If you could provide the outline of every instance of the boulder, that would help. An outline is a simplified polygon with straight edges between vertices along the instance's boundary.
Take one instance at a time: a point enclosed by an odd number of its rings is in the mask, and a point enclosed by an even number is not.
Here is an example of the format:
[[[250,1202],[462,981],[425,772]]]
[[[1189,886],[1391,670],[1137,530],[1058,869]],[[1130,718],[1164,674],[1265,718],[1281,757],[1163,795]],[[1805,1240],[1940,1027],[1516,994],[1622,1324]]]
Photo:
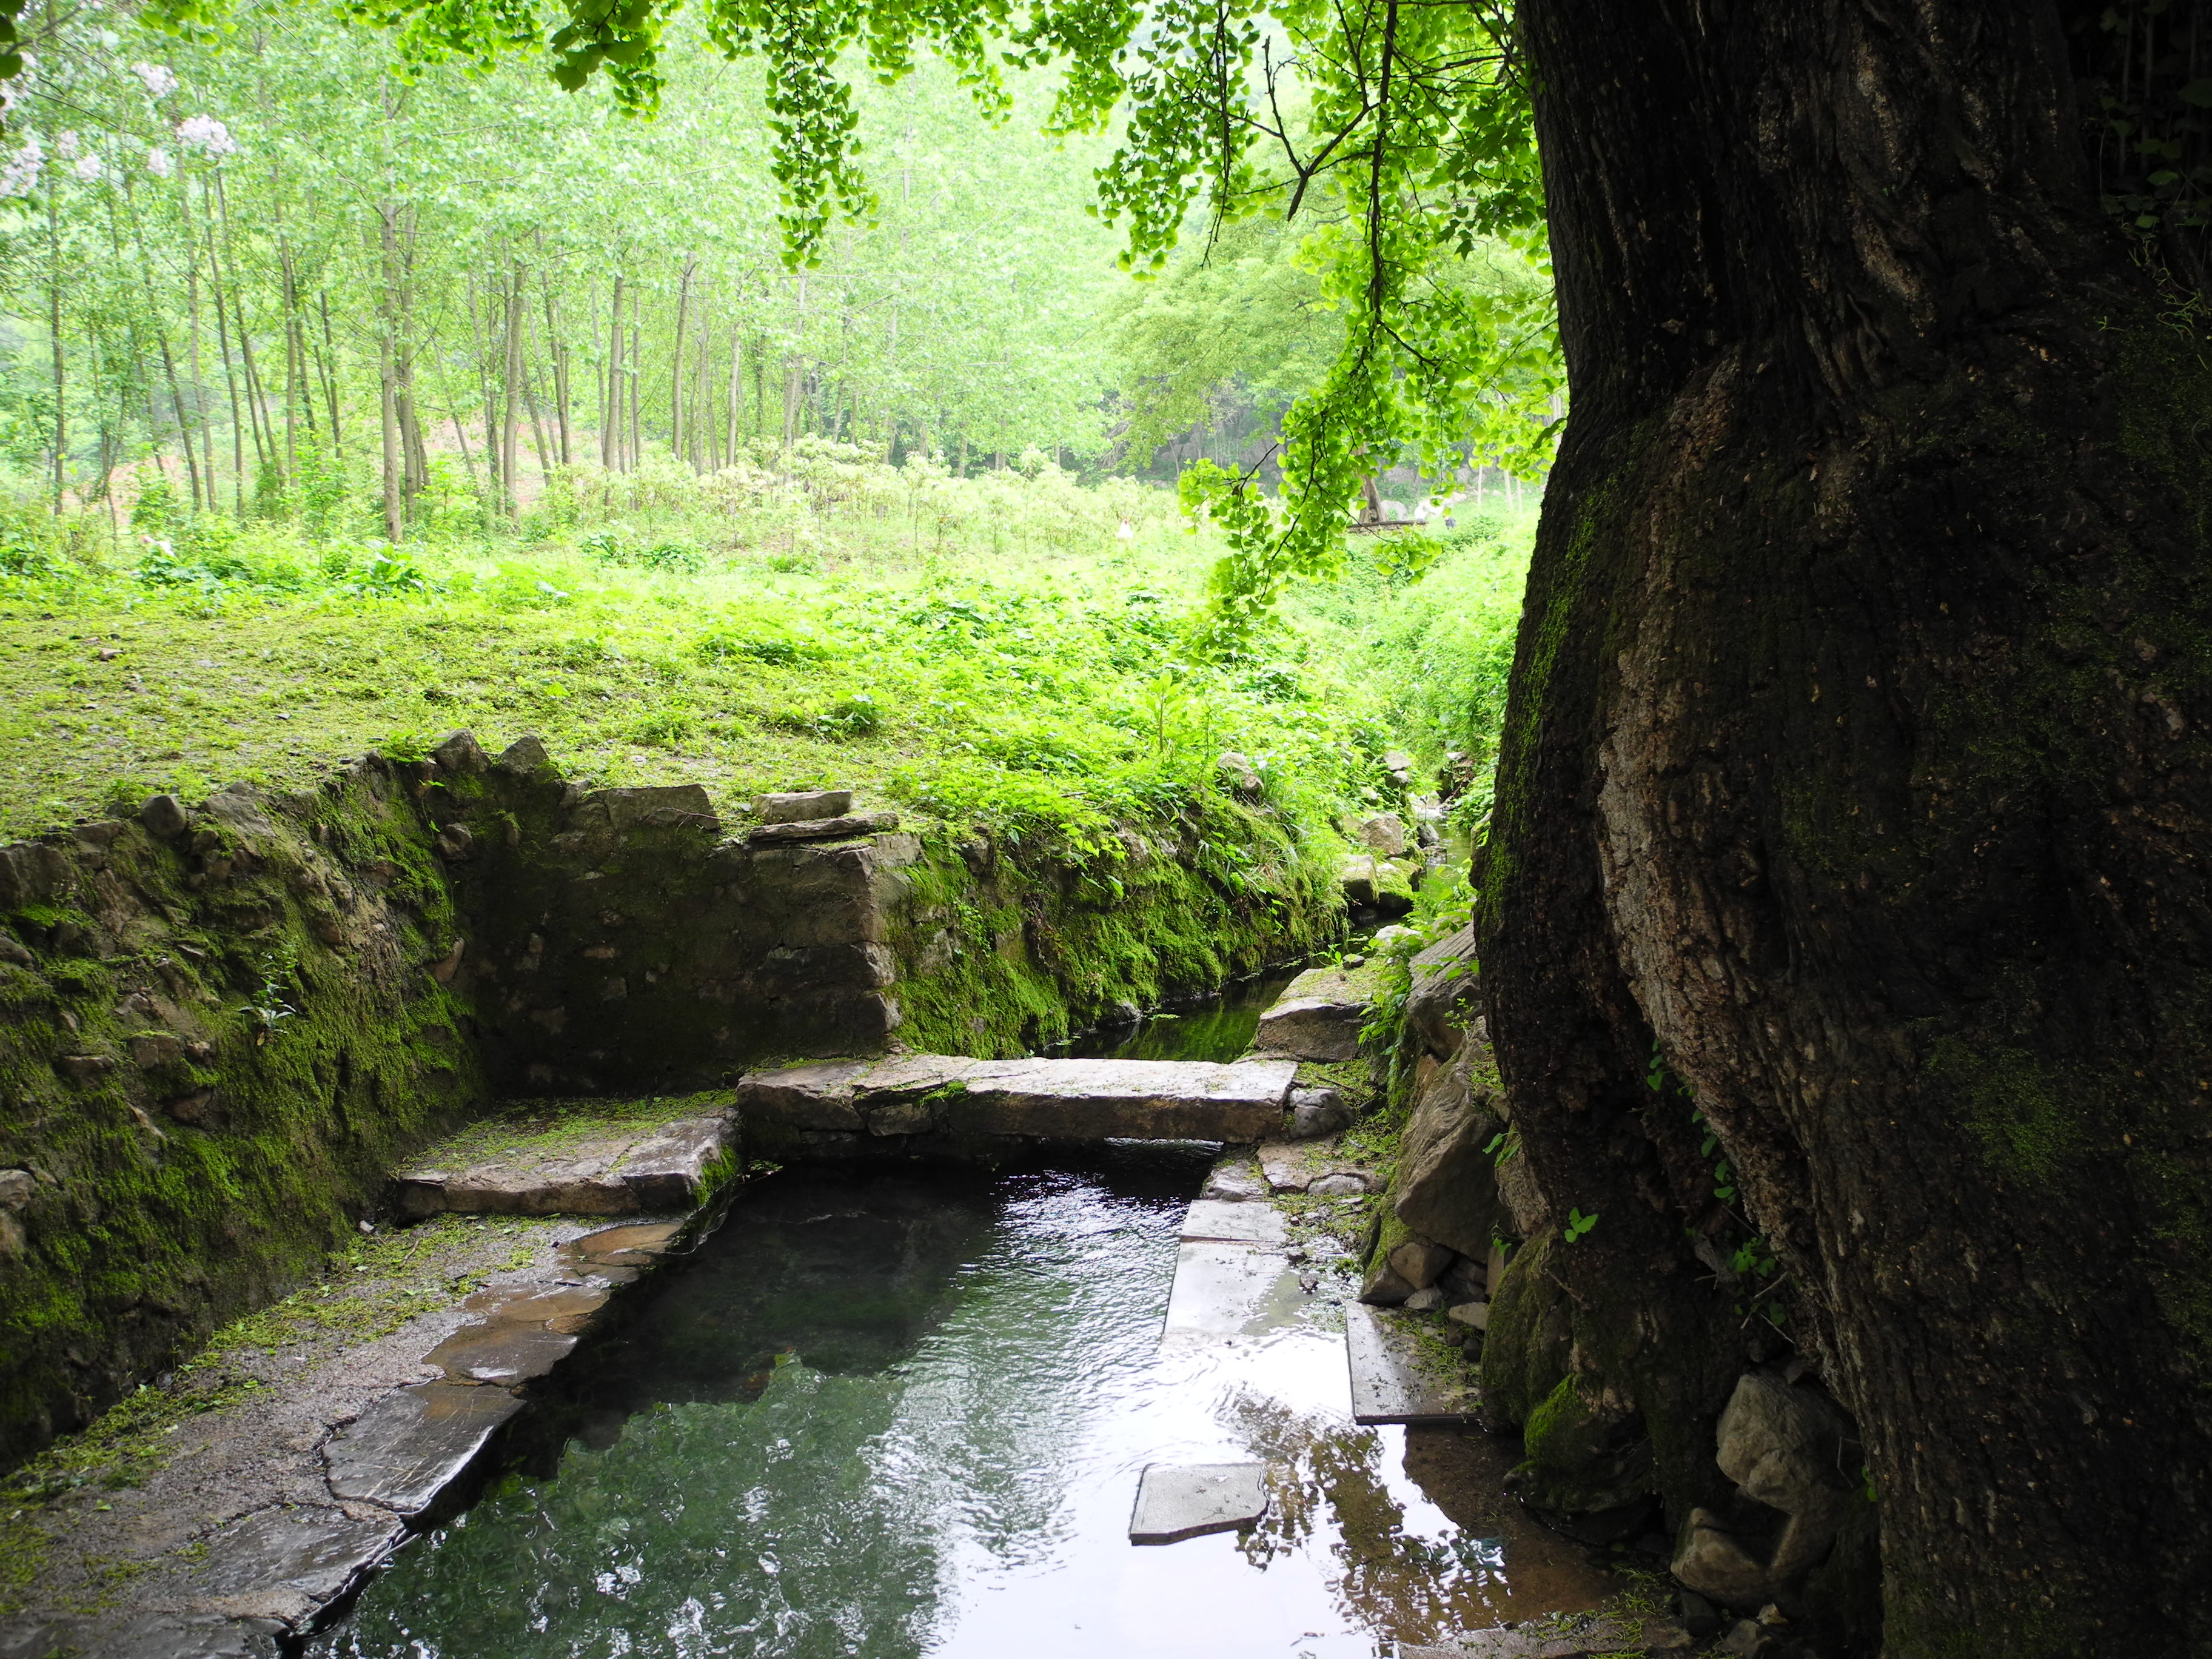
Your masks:
[[[1358,1031],[1367,1014],[1364,995],[1340,968],[1322,965],[1301,973],[1261,1018],[1254,1041],[1255,1054],[1288,1055],[1297,1059],[1334,1063],[1355,1058],[1358,1051]]]
[[[1334,1088],[1293,1089],[1289,1097],[1290,1115],[1287,1134],[1291,1140],[1317,1139],[1338,1133],[1348,1126],[1354,1116],[1341,1091]]]
[[[1478,1096],[1470,1085],[1468,1049],[1453,1064],[1437,1069],[1419,1097],[1401,1139],[1392,1208],[1408,1228],[1466,1256],[1486,1257],[1501,1214],[1498,1182],[1489,1145],[1504,1127],[1492,1108],[1486,1089]]]
[[[1678,1535],[1672,1571],[1686,1587],[1733,1607],[1753,1606],[1784,1593],[1826,1555],[1856,1496],[1853,1479],[1863,1455],[1849,1417],[1814,1383],[1792,1384],[1774,1370],[1761,1369],[1744,1373],[1721,1417],[1716,1435],[1717,1461],[1743,1497],[1786,1518],[1770,1547],[1742,1537],[1724,1516],[1705,1509],[1692,1510]]]
[[[1414,902],[1411,878],[1399,865],[1370,854],[1356,854],[1346,860],[1339,877],[1346,902],[1352,906],[1378,910],[1388,915],[1405,915],[1413,908]]]
[[[1387,1261],[1370,1269],[1364,1278],[1358,1298],[1361,1302],[1374,1305],[1389,1306],[1401,1305],[1413,1291],[1413,1287],[1392,1268]]]
[[[1456,1054],[1468,1029],[1477,1018],[1475,998],[1479,985],[1472,926],[1460,929],[1416,954],[1410,963],[1411,981],[1405,1006],[1406,1024],[1420,1040],[1425,1051],[1444,1059]]]
[[[1445,1293],[1433,1285],[1414,1291],[1401,1305],[1408,1311],[1419,1312],[1431,1311],[1443,1305]]]

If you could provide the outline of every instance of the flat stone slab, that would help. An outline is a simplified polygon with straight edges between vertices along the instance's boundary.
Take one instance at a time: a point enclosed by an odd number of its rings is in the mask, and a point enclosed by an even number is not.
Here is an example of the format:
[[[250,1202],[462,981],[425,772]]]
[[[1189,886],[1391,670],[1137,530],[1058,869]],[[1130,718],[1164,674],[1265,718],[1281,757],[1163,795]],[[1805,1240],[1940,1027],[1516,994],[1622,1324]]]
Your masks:
[[[346,1593],[384,1559],[404,1534],[404,1524],[391,1516],[356,1518],[340,1509],[273,1506],[230,1525],[210,1540],[208,1555],[191,1576],[191,1587],[204,1611],[222,1612],[233,1617],[272,1619],[296,1626],[310,1620],[317,1610]]]
[[[325,1449],[331,1491],[337,1498],[374,1503],[409,1518],[426,1511],[467,1468],[496,1430],[522,1409],[522,1401],[503,1388],[435,1382],[398,1390],[374,1402]]]
[[[1231,1063],[1038,1058],[1001,1060],[920,1054],[878,1060],[825,1062],[746,1075],[738,1085],[738,1109],[744,1121],[792,1129],[890,1136],[1009,1137],[1073,1140],[1133,1139],[1203,1140],[1248,1144],[1279,1133],[1297,1064],[1285,1059]]]
[[[1246,1243],[1199,1242],[1181,1244],[1164,1322],[1163,1341],[1213,1340],[1243,1334],[1262,1317],[1291,1271],[1285,1255]]]
[[[501,1322],[464,1326],[431,1350],[422,1363],[437,1367],[449,1381],[493,1383],[507,1387],[544,1376],[574,1348],[580,1338],[539,1327]]]
[[[260,1629],[223,1614],[179,1615],[151,1613],[134,1617],[70,1616],[0,1625],[0,1659],[52,1659],[55,1654],[98,1656],[100,1659],[280,1659],[275,1628]]]
[[[1268,1503],[1265,1482],[1265,1466],[1257,1462],[1188,1466],[1150,1465],[1143,1472],[1129,1527],[1132,1544],[1164,1544],[1252,1525],[1266,1513]]]
[[[1183,1242],[1231,1242],[1281,1247],[1288,1245],[1288,1218],[1272,1204],[1226,1201],[1200,1198],[1190,1206],[1181,1236]]]
[[[1353,1163],[1338,1157],[1333,1141],[1276,1142],[1261,1145],[1256,1152],[1262,1176],[1270,1190],[1276,1193],[1306,1193],[1317,1182],[1334,1176],[1343,1176],[1347,1191],[1368,1189],[1372,1180]]]
[[[900,821],[895,812],[878,811],[816,818],[765,823],[750,830],[748,840],[757,844],[833,839],[896,830]]]
[[[1346,1304],[1346,1346],[1355,1421],[1362,1425],[1462,1425],[1477,1420],[1472,1389],[1439,1376],[1419,1352],[1415,1331],[1401,1316],[1392,1316],[1362,1303]]]
[[[1449,1643],[1426,1644],[1400,1643],[1395,1645],[1396,1659],[1591,1659],[1592,1656],[1657,1655],[1686,1652],[1698,1645],[1685,1628],[1673,1620],[1660,1617],[1630,1619],[1608,1617],[1595,1620],[1565,1632],[1543,1628],[1498,1628],[1457,1634]],[[1551,1620],[1531,1622],[1549,1625]]]
[[[736,1121],[725,1114],[606,1128],[570,1136],[553,1130],[516,1147],[471,1162],[428,1162],[400,1170],[392,1179],[392,1201],[404,1218],[416,1219],[445,1212],[534,1214],[623,1215],[690,1209],[696,1205],[708,1169],[731,1150]]]

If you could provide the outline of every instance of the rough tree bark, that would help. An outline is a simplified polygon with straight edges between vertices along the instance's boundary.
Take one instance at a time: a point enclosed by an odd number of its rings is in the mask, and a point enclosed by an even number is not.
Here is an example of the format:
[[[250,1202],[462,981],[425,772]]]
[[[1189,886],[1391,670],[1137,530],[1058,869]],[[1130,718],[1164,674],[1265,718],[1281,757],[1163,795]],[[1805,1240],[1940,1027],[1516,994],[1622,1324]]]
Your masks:
[[[1653,1049],[1691,1087],[1792,1281],[1796,1344],[1860,1419],[1879,1502],[1887,1656],[2212,1652],[2212,917],[2205,887],[2212,807],[2212,373],[2202,324],[2176,315],[2091,197],[2060,9],[2051,0],[1522,1],[1574,401],[1540,527],[1516,664],[1480,919],[1491,1026],[1523,1147],[1553,1207],[1598,1212],[1596,1230],[1543,1258],[1581,1306],[1585,1364],[1631,1398],[1677,1512],[1712,1489],[1711,1425],[1746,1355],[1741,1322],[1691,1240],[1712,1228],[1714,1180],[1687,1103],[1646,1085]]]

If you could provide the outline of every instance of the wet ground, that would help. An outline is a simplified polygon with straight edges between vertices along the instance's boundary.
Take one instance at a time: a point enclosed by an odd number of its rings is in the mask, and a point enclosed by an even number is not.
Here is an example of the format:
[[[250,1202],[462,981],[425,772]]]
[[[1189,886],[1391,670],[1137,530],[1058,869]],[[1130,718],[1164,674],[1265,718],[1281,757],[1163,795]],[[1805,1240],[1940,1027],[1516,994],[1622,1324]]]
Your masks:
[[[1511,1446],[1456,1431],[1358,1428],[1352,1422],[1337,1308],[1291,1283],[1232,1340],[1161,1342],[1182,1219],[1211,1162],[1200,1148],[1123,1147],[1075,1169],[788,1171],[746,1191],[702,1253],[640,1290],[635,1317],[580,1352],[545,1390],[538,1451],[465,1516],[416,1540],[314,1652],[428,1659],[550,1659],[550,1656],[901,1656],[1370,1659],[1394,1639],[1419,1640],[1601,1600],[1613,1586],[1573,1545],[1526,1520],[1498,1492]],[[1140,1549],[1125,1536],[1137,1481],[1146,1463],[1267,1462],[1271,1511],[1255,1529]]]

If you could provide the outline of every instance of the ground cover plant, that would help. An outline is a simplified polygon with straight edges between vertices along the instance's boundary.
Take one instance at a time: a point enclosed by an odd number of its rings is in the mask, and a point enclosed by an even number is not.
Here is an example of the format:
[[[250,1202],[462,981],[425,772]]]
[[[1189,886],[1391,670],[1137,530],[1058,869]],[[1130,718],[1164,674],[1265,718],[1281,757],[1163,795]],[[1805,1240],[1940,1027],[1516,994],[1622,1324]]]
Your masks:
[[[1334,583],[1316,586],[1241,659],[1206,661],[1191,649],[1190,625],[1217,544],[1161,490],[1121,480],[1085,486],[1045,459],[967,479],[919,458],[896,468],[847,445],[804,443],[781,468],[771,456],[702,477],[673,466],[619,478],[580,468],[513,535],[471,527],[397,547],[306,520],[183,513],[151,474],[126,524],[17,510],[1,562],[0,834],[21,835],[132,810],[155,792],[193,797],[238,778],[295,787],[356,752],[417,753],[441,732],[466,726],[495,745],[534,731],[580,780],[600,785],[698,781],[730,812],[766,789],[848,785],[927,823],[973,824],[1095,848],[1114,824],[1170,815],[1226,789],[1218,757],[1244,754],[1274,804],[1300,826],[1322,832],[1340,811],[1398,801],[1382,756],[1411,740],[1427,769],[1494,727],[1498,641],[1510,635],[1515,552],[1500,522],[1356,539]],[[1439,617],[1481,592],[1492,626],[1480,635],[1438,629]]]

